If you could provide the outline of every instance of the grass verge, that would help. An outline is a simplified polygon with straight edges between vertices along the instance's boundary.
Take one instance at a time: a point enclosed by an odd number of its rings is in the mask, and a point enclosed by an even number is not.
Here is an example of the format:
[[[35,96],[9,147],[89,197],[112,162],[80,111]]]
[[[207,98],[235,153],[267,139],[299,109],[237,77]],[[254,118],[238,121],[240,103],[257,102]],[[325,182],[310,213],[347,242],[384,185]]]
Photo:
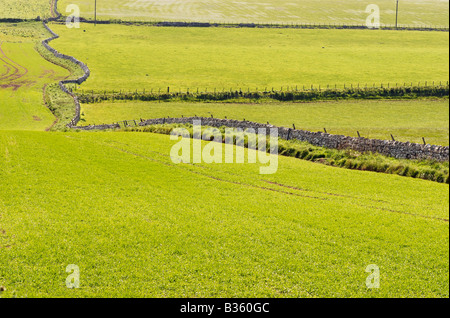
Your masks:
[[[418,160],[398,159],[381,155],[376,153],[362,153],[352,150],[340,150],[314,146],[308,143],[295,140],[286,141],[288,140],[278,139],[278,154],[285,156],[292,157],[315,162],[331,166],[355,170],[368,171],[390,174],[394,174],[407,177],[416,178],[443,183],[449,183],[449,162],[439,162],[432,160]],[[155,125],[144,127],[125,127],[122,131],[129,132],[143,132],[163,134],[169,135],[174,129],[181,128],[186,128],[193,136],[193,129],[191,124],[165,124],[163,125]],[[225,131],[226,127],[219,128],[222,135],[222,140],[225,141]],[[248,148],[248,137],[244,137],[243,146]],[[265,148],[269,151],[270,147],[269,139]],[[205,125],[202,130],[209,129]],[[235,145],[238,141],[234,140]]]
[[[280,156],[278,173],[264,176],[259,174],[260,164],[174,164],[170,158],[170,148],[176,143],[167,136],[148,133],[84,132],[0,132],[0,285],[7,288],[1,297],[123,297],[220,297],[265,297],[269,298],[330,297],[449,297],[449,260],[448,185],[392,175],[341,169]],[[380,268],[381,284],[379,289],[367,289],[365,268],[374,263]],[[65,283],[69,274],[65,270],[70,263],[80,267],[80,289],[68,289]]]

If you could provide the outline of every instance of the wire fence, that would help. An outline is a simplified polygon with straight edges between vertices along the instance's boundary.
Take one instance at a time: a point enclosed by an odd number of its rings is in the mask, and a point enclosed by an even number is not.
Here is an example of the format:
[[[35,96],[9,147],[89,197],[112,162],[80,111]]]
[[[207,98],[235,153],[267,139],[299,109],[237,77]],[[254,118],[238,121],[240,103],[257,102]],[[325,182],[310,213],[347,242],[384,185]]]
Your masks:
[[[163,21],[159,20],[149,20],[129,19],[125,20],[117,19],[99,19],[95,20],[90,18],[81,18],[80,21],[86,23],[109,24],[121,24],[144,25],[150,25],[164,27],[225,27],[252,28],[283,28],[306,29],[369,29],[392,30],[418,30],[441,31],[449,31],[449,25],[425,24],[380,24],[379,27],[369,27],[365,24],[361,23],[314,23],[286,22],[259,22],[237,21],[187,21],[167,20]]]
[[[170,88],[172,87],[128,90],[88,90],[80,87],[76,84],[71,85],[69,89],[81,98],[83,102],[88,103],[106,100],[141,100],[146,101],[187,97],[197,97],[203,99],[215,99],[246,98],[255,99],[267,97],[284,100],[289,100],[289,96],[299,99],[317,98],[324,97],[337,97],[341,98],[350,97],[356,98],[371,97],[401,97],[407,95],[415,94],[418,96],[435,96],[439,97],[448,96],[449,85],[449,81],[425,81],[421,82],[407,82],[361,84],[361,83],[317,85],[289,85],[278,87],[268,86],[251,88],[233,87],[228,89],[222,88],[206,88],[202,89],[198,88],[193,89],[189,88]]]
[[[214,127],[234,127],[236,126],[241,127],[254,128],[255,126],[274,127],[284,130],[284,134],[280,138],[287,140],[295,139],[291,133],[295,131],[302,133],[316,133],[312,131],[300,129],[295,123],[290,127],[276,127],[267,122],[267,124],[259,122],[252,122],[245,119],[233,119],[226,116],[223,118],[216,118],[211,113],[210,118],[195,115],[191,116],[170,117],[147,119],[136,119],[119,121],[111,124],[99,124],[79,125],[72,128],[86,130],[102,130],[121,129],[142,127],[157,125],[185,124],[190,123],[195,119],[200,120],[205,123],[206,126],[212,125]],[[408,147],[411,142],[399,141],[402,139],[407,139],[403,136],[396,138],[393,133],[386,132],[386,137],[380,140],[391,140],[393,142],[398,142]],[[379,140],[381,139],[373,139],[366,136],[360,130],[355,130],[355,134],[352,135],[362,141],[365,140]],[[328,136],[335,136],[340,138],[353,137],[348,135],[333,134],[333,131],[326,128],[323,128],[323,133]],[[413,139],[420,139],[422,144],[425,146],[430,145],[423,136],[418,136]],[[448,146],[433,146],[443,150],[448,154]],[[448,161],[448,155],[444,158]],[[320,129],[317,133],[321,133]],[[411,143],[415,145],[419,143]]]

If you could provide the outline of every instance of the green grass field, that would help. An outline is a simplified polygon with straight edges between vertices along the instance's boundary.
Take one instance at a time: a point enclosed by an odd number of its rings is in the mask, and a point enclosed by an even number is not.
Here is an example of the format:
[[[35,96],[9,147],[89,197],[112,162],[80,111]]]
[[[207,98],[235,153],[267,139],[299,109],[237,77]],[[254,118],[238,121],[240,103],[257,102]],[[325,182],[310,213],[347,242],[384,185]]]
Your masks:
[[[50,3],[54,0],[2,0],[0,4],[0,19],[34,19],[38,17],[45,18],[52,17]]]
[[[449,102],[447,98],[443,100],[424,100],[382,101],[378,100],[364,101],[319,102],[309,103],[264,103],[260,104],[204,103],[198,103],[170,102],[166,103],[150,102],[104,102],[96,104],[82,104],[82,125],[93,124],[111,123],[124,120],[157,118],[168,117],[197,116],[235,119],[266,123],[267,122],[278,126],[291,127],[294,123],[297,128],[312,131],[322,131],[325,127],[329,133],[356,136],[358,130],[363,137],[378,139],[390,139],[390,133],[395,136],[396,140],[421,143],[424,136],[429,144],[449,145]]]
[[[0,297],[329,297],[449,297],[449,185],[391,174],[352,170],[328,166],[326,159],[347,158],[334,150],[337,157],[317,157],[317,163],[280,155],[277,174],[260,175],[260,164],[174,164],[169,155],[175,142],[166,135],[143,132],[43,132],[46,128],[62,129],[75,113],[72,99],[58,90],[57,81],[81,75],[80,70],[45,53],[37,43],[50,36],[39,23],[0,24],[0,286],[7,288]],[[400,31],[189,28],[82,24],[80,30],[53,23],[49,26],[62,37],[50,45],[88,64],[92,76],[80,88],[86,91],[182,90],[277,89],[297,86],[358,85],[449,81],[449,33]],[[400,140],[449,145],[449,98],[393,101],[381,100],[299,103],[264,102],[260,103],[106,102],[82,105],[82,124],[107,123],[130,119],[199,115],[249,120],[312,130],[355,136],[358,129],[363,137],[388,139],[391,133]],[[222,21],[233,22],[364,23],[366,2],[360,1],[297,1],[277,0],[257,1],[205,0],[173,1],[98,0],[100,19]],[[401,3],[400,24],[448,25],[448,1],[413,0]],[[358,162],[365,171],[370,164],[398,166],[399,171],[448,174],[448,163],[402,161],[369,154],[353,153],[343,168]],[[51,16],[50,0],[13,1],[1,0],[0,19]],[[380,268],[381,282],[379,290],[366,288],[367,266],[373,264]],[[67,265],[79,265],[81,285],[78,290],[66,288]],[[295,141],[283,142],[284,151],[300,149],[310,155],[328,151]],[[92,1],[59,1],[59,11],[64,14],[66,4],[80,4],[83,17],[92,18]],[[382,23],[392,24],[394,1],[376,0],[382,11]]]
[[[81,88],[88,90],[106,91],[132,90],[163,90],[182,91],[199,89],[203,91],[238,89],[248,90],[279,89],[288,87],[318,85],[326,86],[361,85],[408,83],[448,81],[449,75],[449,41],[448,34],[443,32],[411,32],[352,30],[301,30],[198,28],[167,28],[112,25],[82,25],[80,29],[69,29],[62,25],[51,24],[52,28],[62,37],[51,44],[57,49],[86,62],[93,74]]]
[[[107,1],[98,1],[97,6],[98,18],[103,19],[140,20],[198,21],[205,22],[211,21],[232,23],[243,22],[274,23],[311,23],[332,24],[336,23],[343,24],[364,24],[368,14],[364,12],[368,4],[376,4],[380,6],[381,24],[395,24],[395,0],[374,0],[369,2],[358,0],[344,0],[340,1],[326,0],[293,1],[289,0],[267,0],[262,2],[258,0],[235,1],[231,0],[188,0],[178,1],[156,0],[109,0]],[[449,9],[447,0],[442,1],[434,0],[409,0],[400,2],[399,13],[399,23],[406,25],[449,25],[448,21]],[[94,15],[94,2],[89,0],[59,0],[59,12],[64,12],[66,6],[73,3],[79,5],[83,17],[93,19]]]
[[[44,104],[43,90],[46,85],[57,82],[69,76],[69,72],[44,60],[35,49],[36,44],[49,36],[48,32],[38,23],[24,23],[19,26],[15,24],[0,24],[0,129],[33,130],[43,130],[51,126],[56,119],[50,111]]]
[[[0,132],[0,285],[7,287],[4,297],[340,297],[448,297],[449,271],[449,232],[448,221],[449,186],[444,184],[395,176],[333,168],[296,159],[280,157],[278,174],[259,176],[259,164],[234,165],[174,165],[169,158],[170,146],[175,143],[165,136],[142,133],[74,133]],[[381,288],[372,290],[366,288],[366,267],[375,263],[381,270]],[[80,266],[80,289],[67,289],[65,267],[70,264]]]

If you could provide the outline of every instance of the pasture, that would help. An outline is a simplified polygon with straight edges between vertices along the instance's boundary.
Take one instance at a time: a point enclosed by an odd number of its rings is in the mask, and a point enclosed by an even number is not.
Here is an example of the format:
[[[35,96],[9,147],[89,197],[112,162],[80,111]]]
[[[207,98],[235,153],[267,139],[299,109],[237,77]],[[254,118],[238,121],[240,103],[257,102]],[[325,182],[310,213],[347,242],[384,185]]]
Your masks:
[[[62,37],[51,44],[58,50],[85,62],[92,71],[92,76],[82,86],[83,90],[105,91],[133,90],[166,91],[168,86],[173,91],[189,91],[240,90],[251,91],[269,89],[306,88],[320,85],[325,88],[329,85],[333,88],[360,84],[369,86],[385,84],[399,85],[448,81],[449,71],[448,32],[415,32],[348,30],[303,30],[202,28],[167,28],[115,25],[102,25],[82,24],[81,29],[68,29],[63,25],[51,24],[51,28]]]
[[[82,71],[69,62],[56,59],[38,43],[50,36],[40,22],[0,24],[0,286],[7,287],[0,297],[263,297],[298,298],[329,297],[449,297],[449,184],[419,179],[422,173],[448,180],[448,162],[413,161],[343,150],[322,149],[294,140],[280,142],[277,173],[270,175],[260,175],[261,164],[174,164],[170,157],[174,141],[166,135],[151,133],[168,126],[147,127],[140,132],[127,130],[96,132],[71,131],[66,126],[76,111],[72,99],[58,89],[58,80],[81,77]],[[300,89],[304,87],[341,88],[353,85],[430,85],[449,80],[449,40],[447,32],[322,29],[180,28],[117,24],[99,25],[83,23],[80,29],[69,29],[59,22],[48,24],[61,38],[50,43],[52,47],[87,64],[92,74],[78,89],[83,92],[186,91]],[[329,133],[387,139],[393,134],[400,141],[420,142],[423,136],[429,144],[449,145],[449,97],[438,99],[392,100],[352,100],[302,103],[255,101],[221,103],[110,101],[82,105],[82,125],[108,123],[131,119],[196,115],[234,118],[317,131],[326,128]],[[271,23],[363,24],[367,16],[364,1],[212,0],[97,0],[99,18],[133,21],[195,21]],[[401,0],[400,25],[448,25],[448,0]],[[0,19],[51,17],[51,0],[1,0]],[[64,16],[67,4],[80,4],[82,17],[93,19],[93,0],[59,0],[58,9]],[[374,0],[381,7],[381,23],[393,24],[394,0]],[[374,264],[380,268],[380,289],[366,288],[367,266]],[[68,289],[66,267],[72,263],[80,268],[80,288]],[[370,165],[392,174],[352,170],[369,170]],[[51,126],[59,132],[43,132]]]
[[[379,100],[299,103],[230,103],[146,102],[131,101],[127,102],[105,102],[93,104],[81,104],[82,120],[81,125],[111,123],[125,120],[170,117],[188,117],[192,116],[224,118],[243,120],[265,123],[269,121],[272,125],[290,127],[295,124],[297,128],[312,131],[322,131],[325,127],[329,133],[356,137],[358,130],[363,137],[375,139],[391,139],[390,134],[394,135],[396,140],[422,143],[422,137],[426,138],[427,143],[441,145],[449,145],[449,110],[448,99],[440,100],[424,100],[385,101]]]
[[[180,21],[242,23],[273,23],[332,24],[353,24],[364,25],[368,15],[365,11],[367,4],[377,4],[380,8],[381,24],[391,25],[395,23],[395,0],[374,0],[369,2],[358,0],[306,0],[267,0],[263,1],[255,0],[238,1],[234,0],[185,0],[181,1],[153,0],[98,0],[97,5],[97,14],[99,19],[118,19],[128,21]],[[404,25],[437,25],[448,26],[449,2],[436,0],[409,0],[400,2],[399,24]],[[88,0],[60,0],[58,4],[59,11],[64,13],[66,6],[73,3],[79,5],[83,18],[94,19],[94,1]]]
[[[448,297],[449,271],[448,209],[449,197],[448,185],[402,177],[328,167],[292,158],[279,157],[279,172],[266,176],[259,175],[259,164],[222,165],[194,164],[174,165],[169,156],[171,146],[175,143],[166,136],[143,133],[78,133],[0,132],[0,285],[7,287],[4,297],[370,297]],[[367,289],[365,268],[370,264],[379,265],[381,272],[381,289]],[[80,289],[67,289],[65,268],[69,263],[80,266]]]
[[[56,119],[44,103],[44,89],[47,85],[63,79],[68,76],[69,72],[43,59],[35,49],[38,42],[48,37],[48,32],[38,23],[24,23],[19,26],[15,24],[0,24],[0,129],[19,130],[43,130],[50,127]]]
[[[51,24],[51,27],[62,37],[51,44],[58,50],[70,54],[87,63],[93,74],[81,88],[88,90],[100,91],[127,90],[165,90],[169,87],[174,91],[199,90],[206,91],[237,89],[249,90],[294,87],[326,86],[362,85],[408,83],[447,81],[449,76],[448,34],[443,32],[409,32],[353,30],[288,30],[266,29],[186,28],[166,28],[111,25],[99,25],[83,24],[80,29],[68,29],[63,25]]]
[[[0,3],[0,19],[36,19],[38,16],[42,18],[52,17],[52,12],[50,8],[50,4],[54,0],[2,0]]]

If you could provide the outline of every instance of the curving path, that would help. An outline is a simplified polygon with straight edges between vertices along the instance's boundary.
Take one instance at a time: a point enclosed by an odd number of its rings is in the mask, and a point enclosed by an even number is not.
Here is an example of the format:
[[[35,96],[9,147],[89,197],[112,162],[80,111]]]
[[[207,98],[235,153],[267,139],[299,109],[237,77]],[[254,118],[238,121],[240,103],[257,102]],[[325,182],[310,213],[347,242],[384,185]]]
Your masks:
[[[6,69],[6,73],[0,74],[0,81],[9,81],[7,82],[13,81],[19,79],[24,76],[28,73],[28,69],[15,62],[8,57],[3,50],[1,46],[2,46],[3,42],[0,42],[0,61]]]

